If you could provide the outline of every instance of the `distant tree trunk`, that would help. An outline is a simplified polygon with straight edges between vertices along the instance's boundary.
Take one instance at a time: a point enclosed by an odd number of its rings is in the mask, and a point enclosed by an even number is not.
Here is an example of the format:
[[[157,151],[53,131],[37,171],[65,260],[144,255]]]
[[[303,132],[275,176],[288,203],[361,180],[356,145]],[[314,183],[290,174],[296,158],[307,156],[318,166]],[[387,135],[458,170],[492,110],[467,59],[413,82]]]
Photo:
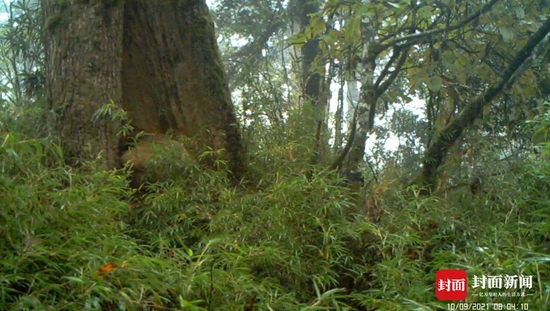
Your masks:
[[[321,76],[315,66],[314,60],[320,53],[319,43],[317,38],[312,38],[302,46],[301,50],[302,56],[302,75],[303,91],[305,99],[311,101],[313,105],[317,105],[320,94],[320,90]],[[300,26],[303,31],[310,23],[310,15],[319,12],[320,8],[318,1],[314,0],[296,0],[296,4],[298,7]]]
[[[375,85],[374,75],[376,67],[376,57],[379,52],[373,49],[375,37],[375,30],[370,22],[365,22],[361,28],[363,48],[362,63],[363,76],[361,82],[362,83],[360,95],[361,99],[358,103],[356,125],[357,129],[349,157],[348,170],[357,171],[364,158],[367,138],[369,133],[373,126],[372,122],[376,107],[378,97]]]
[[[343,129],[343,125],[346,120],[344,118],[344,106],[345,98],[344,100],[345,75],[344,71],[341,66],[338,71],[339,85],[337,101],[337,107],[335,115],[335,125],[334,129],[335,133],[334,140],[333,151],[337,153],[342,149],[343,141],[343,135],[342,131]]]
[[[304,99],[313,105],[315,109],[316,116],[315,129],[315,137],[314,154],[312,158],[313,165],[318,162],[320,153],[323,128],[325,124],[325,119],[327,107],[327,101],[322,98],[321,90],[322,76],[319,72],[316,62],[316,58],[320,55],[321,51],[318,38],[309,38],[308,42],[303,45],[301,49],[302,57],[302,77],[303,95]],[[311,15],[320,12],[320,2],[316,0],[296,0],[295,3],[299,17],[299,23],[302,31],[307,28],[310,24]]]
[[[346,82],[346,91],[347,95],[345,99],[345,119],[348,126],[352,126],[354,112],[356,106],[359,101],[359,92],[358,79],[353,78]]]
[[[119,164],[122,148],[116,135],[117,127],[109,118],[93,120],[92,116],[103,105],[112,101],[127,111],[135,132],[168,133],[189,136],[200,144],[190,151],[200,152],[208,148],[216,150],[225,149],[226,158],[235,177],[240,178],[244,168],[241,140],[233,107],[215,37],[213,24],[204,0],[151,1],[147,0],[117,1],[86,1],[68,0],[62,5],[57,0],[42,0],[47,29],[46,46],[48,61],[48,98],[51,108],[58,112],[60,118],[54,123],[69,162],[74,164],[102,153],[108,168]]]
[[[376,60],[382,51],[376,38],[378,31],[373,25],[372,21],[364,21],[361,27],[362,43],[363,47],[361,61],[362,76],[361,80],[360,99],[357,105],[357,110],[354,115],[356,116],[352,128],[356,128],[355,135],[350,153],[348,165],[348,170],[354,171],[359,169],[360,164],[364,161],[366,144],[368,138],[368,134],[373,130],[374,125],[378,99],[384,94],[393,83],[398,75],[407,58],[409,48],[392,45],[392,55],[376,81],[374,76],[376,69]],[[394,68],[391,72],[387,70],[389,64],[394,64]],[[413,18],[411,23],[415,24],[415,19]],[[412,34],[414,27],[408,32]]]

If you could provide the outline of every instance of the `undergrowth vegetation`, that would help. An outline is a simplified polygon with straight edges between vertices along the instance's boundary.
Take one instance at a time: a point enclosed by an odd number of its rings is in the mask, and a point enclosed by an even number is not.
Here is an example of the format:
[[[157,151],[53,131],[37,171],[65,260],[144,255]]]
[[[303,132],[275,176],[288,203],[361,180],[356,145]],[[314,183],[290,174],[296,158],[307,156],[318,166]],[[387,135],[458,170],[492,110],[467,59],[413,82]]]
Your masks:
[[[189,163],[183,175],[168,182],[153,184],[137,192],[128,186],[128,170],[104,171],[94,162],[78,168],[70,168],[62,164],[60,148],[45,140],[30,139],[7,131],[0,138],[0,310],[447,310],[447,303],[435,300],[435,274],[439,269],[460,268],[472,275],[529,275],[533,277],[533,288],[524,290],[525,296],[513,297],[515,303],[529,303],[530,310],[545,310],[549,307],[550,287],[549,255],[550,167],[544,159],[522,164],[521,173],[496,176],[481,194],[473,197],[467,192],[456,191],[437,196],[420,196],[418,189],[396,187],[389,178],[354,192],[333,172],[303,165],[302,169],[279,170],[256,183],[235,187],[222,172],[209,171]],[[489,297],[469,294],[469,301],[510,303],[510,297]],[[265,159],[279,158],[278,166],[293,148],[274,147],[273,154]],[[269,163],[260,161],[267,171],[277,171]]]

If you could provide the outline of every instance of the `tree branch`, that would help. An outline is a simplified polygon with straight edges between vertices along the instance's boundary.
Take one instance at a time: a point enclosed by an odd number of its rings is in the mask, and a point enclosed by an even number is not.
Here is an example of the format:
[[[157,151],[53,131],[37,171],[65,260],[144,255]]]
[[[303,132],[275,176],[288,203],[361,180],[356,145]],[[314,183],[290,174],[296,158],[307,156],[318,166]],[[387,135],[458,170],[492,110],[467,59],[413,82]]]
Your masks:
[[[456,30],[461,28],[465,26],[473,21],[477,19],[483,14],[489,11],[499,0],[492,0],[485,5],[479,10],[459,23],[453,26],[448,27],[441,29],[435,29],[418,33],[407,35],[403,37],[394,39],[390,42],[381,45],[381,49],[385,49],[398,44],[405,41],[404,46],[409,46],[414,44],[418,42],[422,39],[436,34],[443,33]]]
[[[374,85],[376,89],[377,88],[385,77],[388,75],[390,67],[392,66],[395,61],[397,61],[402,51],[398,48],[394,48],[393,51],[392,55],[389,60],[385,65],[377,80]]]
[[[359,104],[355,109],[352,121],[350,134],[346,144],[344,148],[336,159],[331,166],[331,169],[339,170],[342,166],[345,158],[349,153],[353,144],[353,142],[355,138],[355,134],[357,130],[357,124],[358,110]]]
[[[416,182],[420,182],[420,185],[428,187],[428,190],[432,190],[436,180],[436,174],[437,170],[442,163],[444,157],[463,132],[479,117],[485,106],[501,92],[504,87],[522,65],[530,56],[540,42],[543,41],[550,31],[550,19],[549,17],[535,33],[531,35],[526,45],[519,51],[506,69],[501,74],[496,83],[489,87],[484,94],[466,106],[464,110],[440,133],[439,137],[427,151],[423,165],[423,170]]]
[[[376,91],[377,97],[378,97],[386,92],[386,91],[396,78],[401,71],[403,65],[404,65],[407,58],[408,49],[404,49],[406,50],[402,51],[399,59],[397,64],[395,68],[391,73],[389,77],[380,85],[376,85]]]

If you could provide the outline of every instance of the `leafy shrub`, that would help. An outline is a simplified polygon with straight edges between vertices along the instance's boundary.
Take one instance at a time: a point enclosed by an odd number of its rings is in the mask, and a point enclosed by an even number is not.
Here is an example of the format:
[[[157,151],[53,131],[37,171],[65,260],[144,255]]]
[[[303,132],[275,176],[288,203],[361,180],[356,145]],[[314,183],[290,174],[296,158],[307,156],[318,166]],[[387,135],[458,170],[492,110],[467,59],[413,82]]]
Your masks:
[[[130,309],[151,304],[154,297],[169,297],[170,288],[177,288],[177,280],[170,284],[171,268],[166,262],[160,261],[126,235],[127,227],[124,221],[131,207],[126,201],[130,194],[125,177],[116,171],[101,172],[93,163],[77,171],[60,164],[61,155],[57,147],[43,140],[26,140],[13,133],[6,133],[0,140],[0,166],[2,170],[0,177],[0,218],[2,223],[0,238],[0,269],[2,273],[0,280],[0,310],[108,310],[118,306]]]

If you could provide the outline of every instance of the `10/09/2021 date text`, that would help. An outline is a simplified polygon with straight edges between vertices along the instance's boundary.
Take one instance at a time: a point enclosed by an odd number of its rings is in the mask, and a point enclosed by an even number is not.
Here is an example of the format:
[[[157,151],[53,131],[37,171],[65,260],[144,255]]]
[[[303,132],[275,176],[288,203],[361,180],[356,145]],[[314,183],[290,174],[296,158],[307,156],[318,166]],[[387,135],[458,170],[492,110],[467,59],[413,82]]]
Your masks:
[[[451,311],[474,310],[486,310],[507,311],[516,311],[529,310],[529,303],[464,303],[458,302],[456,303],[447,303],[447,310]]]

